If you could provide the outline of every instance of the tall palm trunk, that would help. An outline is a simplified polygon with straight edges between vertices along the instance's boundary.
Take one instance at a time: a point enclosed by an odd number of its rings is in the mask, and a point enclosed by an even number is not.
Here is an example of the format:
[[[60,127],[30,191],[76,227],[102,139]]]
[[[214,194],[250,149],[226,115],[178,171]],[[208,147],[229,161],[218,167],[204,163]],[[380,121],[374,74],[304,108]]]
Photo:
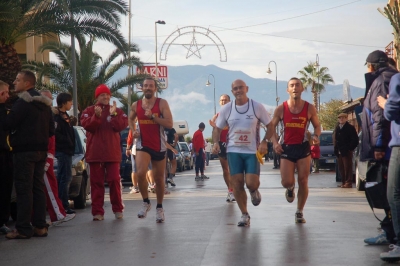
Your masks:
[[[313,95],[313,103],[317,110],[318,113],[317,103],[318,105],[318,92],[315,87],[316,84],[314,80],[312,83],[312,87],[311,91]]]
[[[14,44],[4,44],[0,43],[0,79],[5,82],[11,85],[12,87],[13,81],[14,81],[16,76],[21,69],[21,62],[15,48],[14,49]],[[12,88],[11,86],[10,89]]]

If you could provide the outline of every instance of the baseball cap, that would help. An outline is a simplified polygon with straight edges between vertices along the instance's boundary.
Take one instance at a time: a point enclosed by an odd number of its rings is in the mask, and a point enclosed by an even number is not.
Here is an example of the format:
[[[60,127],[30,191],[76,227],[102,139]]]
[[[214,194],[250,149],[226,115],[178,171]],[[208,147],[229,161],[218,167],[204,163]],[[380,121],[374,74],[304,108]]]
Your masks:
[[[376,50],[372,52],[368,55],[368,56],[366,60],[365,66],[368,63],[381,63],[388,62],[388,57],[385,52],[384,52],[380,50]]]

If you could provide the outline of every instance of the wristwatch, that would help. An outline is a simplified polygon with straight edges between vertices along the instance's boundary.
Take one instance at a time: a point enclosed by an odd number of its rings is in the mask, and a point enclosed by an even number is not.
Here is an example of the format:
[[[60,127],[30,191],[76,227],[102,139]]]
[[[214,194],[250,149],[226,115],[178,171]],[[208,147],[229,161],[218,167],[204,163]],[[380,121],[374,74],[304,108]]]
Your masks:
[[[152,114],[151,116],[151,120],[153,120],[155,118],[155,114]]]
[[[110,115],[112,116],[117,116],[117,112],[115,112]]]

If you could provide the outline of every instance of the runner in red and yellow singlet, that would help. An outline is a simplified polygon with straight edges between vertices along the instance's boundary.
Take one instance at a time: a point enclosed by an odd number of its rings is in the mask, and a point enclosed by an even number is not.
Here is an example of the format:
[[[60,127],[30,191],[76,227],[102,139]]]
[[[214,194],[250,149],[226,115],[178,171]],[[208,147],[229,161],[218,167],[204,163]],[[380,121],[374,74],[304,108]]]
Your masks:
[[[284,126],[282,139],[279,144],[275,134],[272,138],[275,152],[281,155],[281,165],[280,170],[281,172],[282,186],[286,188],[285,196],[288,202],[293,202],[295,198],[295,176],[294,178],[295,167],[297,167],[298,175],[298,196],[297,209],[295,215],[295,223],[305,223],[306,221],[303,216],[303,209],[308,197],[308,178],[311,158],[309,141],[306,134],[310,121],[314,128],[314,134],[313,138],[314,143],[319,143],[319,136],[321,132],[320,124],[317,115],[316,108],[311,104],[301,99],[301,95],[304,90],[302,83],[298,78],[291,78],[288,83],[287,91],[289,95],[289,100],[278,106],[274,113],[272,124],[275,129],[281,120]]]
[[[164,195],[165,183],[164,175],[165,165],[166,141],[164,133],[164,128],[172,128],[173,124],[172,115],[168,104],[166,100],[156,97],[157,85],[154,79],[150,78],[146,78],[143,83],[143,88],[144,98],[132,104],[129,120],[129,126],[134,129],[134,124],[136,117],[138,120],[138,129],[133,132],[133,136],[137,139],[136,146],[136,161],[139,189],[143,199],[143,203],[142,207],[138,213],[138,218],[146,218],[147,212],[151,209],[151,205],[148,196],[146,175],[149,163],[152,164],[153,175],[156,185],[157,206],[156,207],[156,223],[164,222],[165,218],[162,204]]]

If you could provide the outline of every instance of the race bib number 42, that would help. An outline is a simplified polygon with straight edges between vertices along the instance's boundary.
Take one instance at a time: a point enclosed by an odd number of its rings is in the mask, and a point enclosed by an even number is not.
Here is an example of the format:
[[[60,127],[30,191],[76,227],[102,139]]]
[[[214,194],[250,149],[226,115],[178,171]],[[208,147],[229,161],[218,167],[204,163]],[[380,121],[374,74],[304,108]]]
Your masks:
[[[251,143],[251,131],[247,129],[239,129],[234,132],[234,146],[249,146]]]

